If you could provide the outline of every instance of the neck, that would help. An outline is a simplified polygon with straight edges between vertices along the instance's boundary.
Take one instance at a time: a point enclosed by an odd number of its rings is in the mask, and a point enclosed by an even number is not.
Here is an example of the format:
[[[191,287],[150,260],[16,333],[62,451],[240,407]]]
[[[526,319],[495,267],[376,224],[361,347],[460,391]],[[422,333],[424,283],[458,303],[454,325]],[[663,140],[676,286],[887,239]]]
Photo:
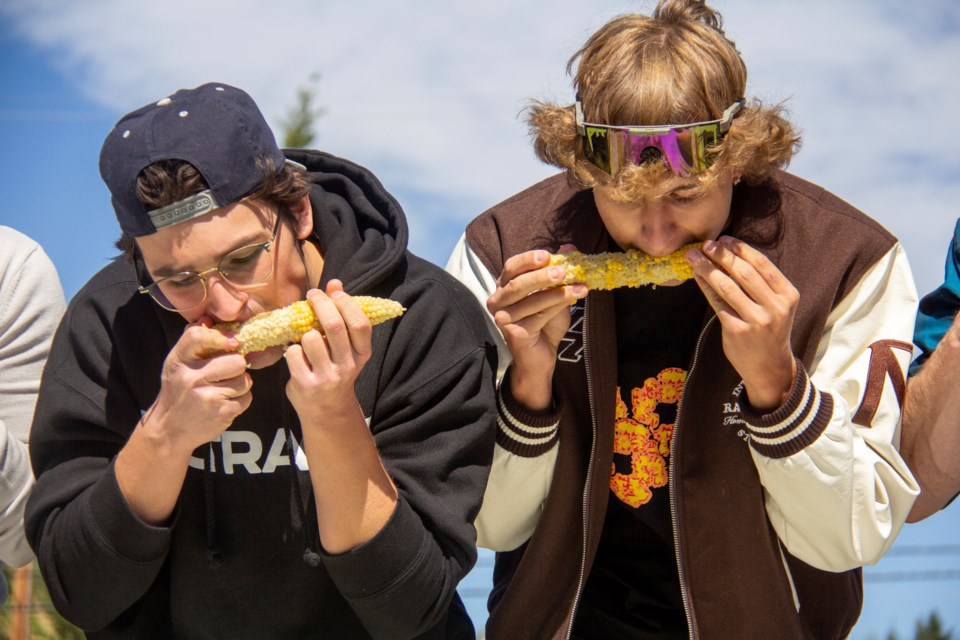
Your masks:
[[[315,243],[308,239],[301,242],[301,250],[304,263],[306,269],[307,289],[314,288],[319,285],[324,265],[324,259],[319,249]]]

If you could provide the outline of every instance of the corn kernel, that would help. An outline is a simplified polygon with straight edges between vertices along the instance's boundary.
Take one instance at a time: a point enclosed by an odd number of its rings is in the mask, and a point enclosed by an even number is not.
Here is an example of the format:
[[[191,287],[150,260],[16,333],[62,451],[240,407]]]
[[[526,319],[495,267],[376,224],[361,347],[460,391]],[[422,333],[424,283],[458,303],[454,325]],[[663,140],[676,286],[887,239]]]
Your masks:
[[[222,332],[232,332],[241,343],[236,352],[243,354],[259,351],[275,346],[281,346],[297,342],[308,332],[315,329],[322,333],[322,329],[308,301],[298,301],[288,306],[258,314],[243,322],[218,323],[212,327]],[[374,326],[403,314],[406,309],[393,300],[368,296],[354,296],[353,298]]]
[[[700,243],[693,243],[684,246],[669,255],[661,257],[652,257],[633,249],[620,253],[584,254],[580,252],[572,252],[565,254],[551,254],[550,265],[563,265],[566,269],[566,275],[563,284],[583,283],[591,290],[609,290],[621,287],[636,287],[644,285],[656,285],[671,281],[684,281],[693,277],[692,268],[684,256],[684,252],[691,247],[698,247]]]

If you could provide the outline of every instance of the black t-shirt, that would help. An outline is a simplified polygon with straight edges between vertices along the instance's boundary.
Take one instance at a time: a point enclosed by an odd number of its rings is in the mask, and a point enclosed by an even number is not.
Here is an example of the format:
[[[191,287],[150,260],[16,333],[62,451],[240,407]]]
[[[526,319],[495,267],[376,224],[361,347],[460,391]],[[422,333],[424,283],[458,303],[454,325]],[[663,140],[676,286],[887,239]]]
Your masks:
[[[676,287],[642,287],[615,291],[618,350],[618,397],[608,507],[599,547],[579,604],[573,637],[579,640],[657,639],[688,638],[687,626],[680,590],[670,511],[668,473],[671,438],[679,400],[706,309],[706,299],[692,279]]]

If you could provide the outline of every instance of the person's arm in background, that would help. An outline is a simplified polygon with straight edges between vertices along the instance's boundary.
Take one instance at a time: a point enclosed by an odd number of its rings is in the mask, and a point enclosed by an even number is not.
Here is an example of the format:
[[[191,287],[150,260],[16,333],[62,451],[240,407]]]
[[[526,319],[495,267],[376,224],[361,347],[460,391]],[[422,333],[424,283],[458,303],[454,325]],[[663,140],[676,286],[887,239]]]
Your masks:
[[[52,337],[64,310],[64,295],[55,267],[40,246],[29,238],[10,228],[0,226],[0,562],[16,567],[28,564],[34,556],[24,536],[23,517],[26,500],[34,482],[26,446],[43,368],[47,358]]]
[[[960,387],[960,325],[955,321],[920,371],[908,383],[903,415],[901,454],[910,467],[922,489],[908,517],[908,522],[916,522],[934,514],[948,504],[960,491],[960,395],[957,391]]]
[[[911,366],[905,399],[900,452],[920,484],[921,491],[908,517],[908,522],[918,522],[946,506],[960,491],[960,395],[957,391],[960,380],[960,328],[955,318],[960,304],[960,221],[958,221],[954,238],[946,259],[944,283],[921,300],[913,341],[922,352]]]
[[[27,498],[34,482],[26,446],[14,437],[7,429],[4,421],[0,418],[0,561],[9,566],[18,567],[28,564],[34,557],[24,535],[23,518]]]

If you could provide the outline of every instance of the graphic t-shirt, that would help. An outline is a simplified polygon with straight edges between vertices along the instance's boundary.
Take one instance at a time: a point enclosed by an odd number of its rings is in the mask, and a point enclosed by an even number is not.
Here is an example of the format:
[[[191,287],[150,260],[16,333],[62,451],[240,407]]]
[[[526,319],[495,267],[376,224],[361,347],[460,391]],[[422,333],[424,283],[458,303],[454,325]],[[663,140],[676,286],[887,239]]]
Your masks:
[[[671,438],[688,369],[706,310],[706,300],[693,279],[675,287],[643,287],[615,291],[618,350],[618,391],[613,454],[607,512],[598,550],[579,604],[573,637],[579,640],[598,639],[686,639],[688,635],[679,582],[670,511],[669,474]]]

